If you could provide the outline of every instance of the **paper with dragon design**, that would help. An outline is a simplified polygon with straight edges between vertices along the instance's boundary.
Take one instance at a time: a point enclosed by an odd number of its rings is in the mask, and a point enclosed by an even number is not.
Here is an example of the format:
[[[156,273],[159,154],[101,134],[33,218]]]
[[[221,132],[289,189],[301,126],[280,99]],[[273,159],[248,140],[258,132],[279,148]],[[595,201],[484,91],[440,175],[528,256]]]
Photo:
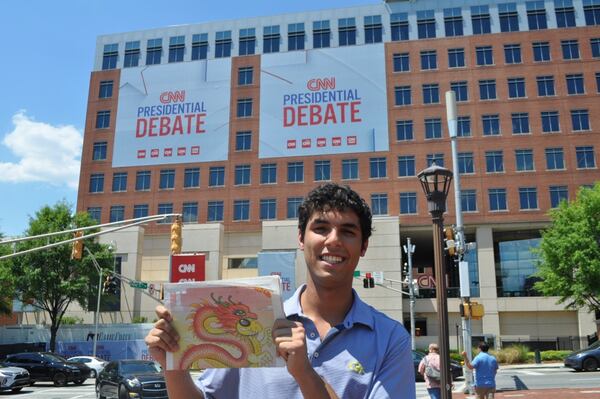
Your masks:
[[[173,283],[165,284],[165,306],[171,310],[173,317],[173,325],[180,335],[179,352],[167,352],[167,370],[221,368],[266,367],[284,366],[283,360],[276,356],[275,347],[271,337],[271,331],[275,319],[284,317],[279,276],[266,276],[253,278],[200,282]]]

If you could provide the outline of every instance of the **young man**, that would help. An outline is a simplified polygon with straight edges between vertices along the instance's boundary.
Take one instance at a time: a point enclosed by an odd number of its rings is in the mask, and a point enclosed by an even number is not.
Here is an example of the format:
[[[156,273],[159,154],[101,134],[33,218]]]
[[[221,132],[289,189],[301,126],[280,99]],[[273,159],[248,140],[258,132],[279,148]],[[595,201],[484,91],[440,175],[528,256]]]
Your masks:
[[[498,368],[497,359],[493,356],[488,354],[489,346],[486,342],[481,342],[478,346],[479,352],[472,362],[468,361],[467,353],[463,351],[462,354],[466,366],[470,369],[475,371],[475,389],[478,399],[493,399],[496,387],[495,378]]]
[[[169,398],[265,398],[388,398],[413,399],[416,395],[409,335],[402,325],[362,302],[352,287],[353,273],[361,257],[365,254],[372,228],[371,212],[365,201],[349,188],[333,184],[326,184],[311,191],[299,209],[299,247],[303,251],[308,271],[307,282],[283,305],[287,319],[277,320],[273,327],[273,337],[278,353],[287,363],[284,368],[207,369],[194,383],[187,371],[165,371]],[[164,368],[166,352],[176,350],[178,337],[171,324],[172,319],[168,310],[160,306],[156,308],[159,319],[145,340],[151,354]]]

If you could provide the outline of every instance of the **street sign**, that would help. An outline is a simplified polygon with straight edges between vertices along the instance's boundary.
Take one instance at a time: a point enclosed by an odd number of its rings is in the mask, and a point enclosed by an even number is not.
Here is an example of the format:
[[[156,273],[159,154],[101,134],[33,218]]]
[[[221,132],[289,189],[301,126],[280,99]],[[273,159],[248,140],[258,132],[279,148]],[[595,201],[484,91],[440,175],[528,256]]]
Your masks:
[[[129,283],[130,287],[134,288],[143,289],[147,289],[148,287],[148,283],[141,281],[132,281],[130,282]]]
[[[375,271],[374,273],[373,271],[373,276],[375,283],[376,284],[380,284],[380,285],[384,283],[384,272],[380,271]]]

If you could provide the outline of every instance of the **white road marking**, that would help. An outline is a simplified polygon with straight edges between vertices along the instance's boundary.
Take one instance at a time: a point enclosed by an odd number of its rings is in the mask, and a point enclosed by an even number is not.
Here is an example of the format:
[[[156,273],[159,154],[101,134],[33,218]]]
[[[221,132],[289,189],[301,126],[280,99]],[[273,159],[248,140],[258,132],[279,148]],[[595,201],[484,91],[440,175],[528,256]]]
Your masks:
[[[519,373],[527,375],[544,375],[546,374],[538,372],[532,371],[520,370]]]
[[[580,393],[588,394],[589,393],[600,393],[600,390],[595,390],[593,391],[580,391]]]
[[[506,394],[508,395],[504,395],[504,397],[522,397],[526,395],[524,394]]]

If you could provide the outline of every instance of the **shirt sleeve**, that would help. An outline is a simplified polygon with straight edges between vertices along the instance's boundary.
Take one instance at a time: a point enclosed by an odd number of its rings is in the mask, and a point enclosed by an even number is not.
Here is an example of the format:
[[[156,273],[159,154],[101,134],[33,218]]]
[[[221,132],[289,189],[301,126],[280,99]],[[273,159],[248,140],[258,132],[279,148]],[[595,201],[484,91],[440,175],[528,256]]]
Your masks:
[[[423,358],[420,362],[418,368],[418,373],[423,374],[426,366],[425,365],[425,358]]]

